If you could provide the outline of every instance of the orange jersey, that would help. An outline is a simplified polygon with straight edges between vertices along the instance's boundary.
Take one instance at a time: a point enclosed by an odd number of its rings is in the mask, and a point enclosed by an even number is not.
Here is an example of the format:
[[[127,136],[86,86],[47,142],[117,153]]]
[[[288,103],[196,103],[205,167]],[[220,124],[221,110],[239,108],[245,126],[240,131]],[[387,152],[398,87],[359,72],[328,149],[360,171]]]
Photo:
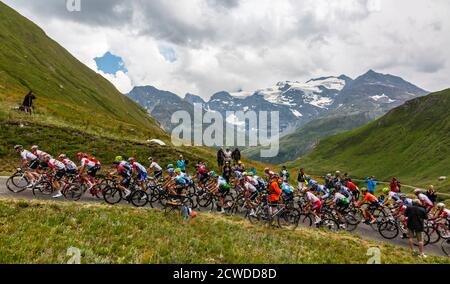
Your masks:
[[[368,193],[364,196],[363,201],[363,203],[369,203],[373,204],[374,203],[378,203],[378,198],[373,195],[369,193]]]

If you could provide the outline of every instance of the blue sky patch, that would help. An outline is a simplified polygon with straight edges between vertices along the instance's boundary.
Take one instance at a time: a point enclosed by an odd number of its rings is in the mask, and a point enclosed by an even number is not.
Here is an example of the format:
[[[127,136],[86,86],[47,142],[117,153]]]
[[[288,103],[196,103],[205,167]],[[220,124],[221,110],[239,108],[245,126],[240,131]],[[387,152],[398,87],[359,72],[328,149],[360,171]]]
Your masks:
[[[126,73],[128,71],[121,57],[114,55],[108,51],[108,52],[103,55],[102,57],[97,57],[93,59],[95,60],[98,70],[99,70],[107,74],[110,74],[115,75],[118,71],[122,71]]]
[[[174,49],[170,47],[159,47],[159,51],[161,55],[165,58],[165,60],[171,63],[177,61],[177,57],[176,53]]]

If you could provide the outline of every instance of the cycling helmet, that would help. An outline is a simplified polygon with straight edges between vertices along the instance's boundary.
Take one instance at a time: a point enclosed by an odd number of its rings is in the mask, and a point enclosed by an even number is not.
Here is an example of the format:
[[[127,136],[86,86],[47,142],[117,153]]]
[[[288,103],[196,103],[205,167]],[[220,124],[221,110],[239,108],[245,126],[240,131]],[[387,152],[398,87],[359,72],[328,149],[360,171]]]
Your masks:
[[[23,146],[21,145],[16,145],[15,147],[14,145],[14,150],[20,150],[18,149],[22,150],[23,148]]]
[[[38,150],[39,146],[35,145],[34,144],[31,148],[31,150]]]
[[[335,194],[337,192],[336,189],[330,189],[329,193],[330,191],[330,194]]]
[[[284,180],[280,178],[281,179],[277,179],[279,180],[277,181],[279,185],[282,185],[284,182]]]
[[[217,178],[218,176],[214,171],[210,171],[212,172],[209,172],[209,176],[212,178]]]
[[[174,170],[175,173],[180,174],[181,173],[181,169],[178,168]]]
[[[387,194],[390,193],[391,190],[388,188],[383,188],[382,190],[383,194]]]
[[[222,191],[223,190],[230,190],[230,185],[227,183],[221,186]]]
[[[336,175],[338,176],[342,174],[341,173],[340,171],[336,171]]]
[[[135,158],[134,157],[130,157],[128,160],[128,162],[133,163],[131,162],[135,162]]]
[[[123,161],[124,160],[122,156],[116,156],[115,159],[115,161]]]
[[[242,161],[239,160],[238,163],[240,166],[242,163]]]
[[[149,157],[148,159],[149,161],[153,161],[153,157]]]
[[[368,189],[366,188],[362,188],[361,191],[361,193],[367,193],[368,191]]]
[[[402,199],[407,198],[407,195],[405,194],[401,194],[398,196]]]
[[[279,179],[280,177],[278,174],[274,174],[272,177],[272,179]]]
[[[243,172],[242,175],[243,176],[245,177],[249,175],[248,174],[247,172]]]
[[[79,159],[86,157],[87,155],[81,152],[80,152],[76,154],[77,158],[81,158]]]
[[[327,178],[331,178],[332,176],[332,174],[330,173],[326,175]]]
[[[175,169],[173,168],[169,168],[168,171],[168,173],[174,173],[175,171]]]
[[[60,154],[62,155],[59,155],[59,159],[65,159],[68,157],[64,154]]]
[[[167,167],[167,169],[174,169],[174,165],[173,164],[169,164]]]
[[[340,187],[343,185],[339,182],[336,182],[335,185],[336,187]]]
[[[310,182],[311,178],[310,176],[306,176],[305,178],[308,182],[309,180]]]
[[[264,171],[266,173],[270,171],[270,169],[269,168],[265,168]]]
[[[446,205],[443,203],[439,203],[438,205],[437,203],[437,208],[440,209],[445,209]]]
[[[420,189],[415,189],[414,191],[414,195],[415,193],[417,195],[422,193],[422,190]]]
[[[253,177],[254,175],[254,173],[252,172],[248,172],[247,174],[248,176]]]

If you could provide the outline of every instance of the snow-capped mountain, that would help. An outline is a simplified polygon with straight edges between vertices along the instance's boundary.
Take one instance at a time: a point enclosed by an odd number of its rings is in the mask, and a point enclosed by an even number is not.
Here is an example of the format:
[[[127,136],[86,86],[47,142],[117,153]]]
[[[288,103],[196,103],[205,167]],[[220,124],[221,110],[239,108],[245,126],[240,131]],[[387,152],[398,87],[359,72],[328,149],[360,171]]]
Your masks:
[[[171,125],[170,118],[174,110],[186,110],[192,112],[194,103],[200,103],[204,105],[204,109],[219,112],[226,118],[227,122],[237,125],[243,125],[242,121],[237,121],[235,117],[227,117],[227,112],[246,111],[279,111],[281,132],[288,133],[305,124],[315,119],[339,114],[364,112],[372,113],[374,117],[380,116],[395,107],[402,104],[406,101],[429,93],[398,77],[377,73],[372,70],[354,80],[344,75],[312,79],[304,83],[297,81],[278,82],[274,86],[253,91],[228,92],[224,91],[216,93],[206,102],[199,96],[187,94],[184,99],[172,93],[158,90],[153,87],[138,87],[134,89],[127,95],[146,108],[154,117],[160,121],[166,130],[170,130],[176,125]]]

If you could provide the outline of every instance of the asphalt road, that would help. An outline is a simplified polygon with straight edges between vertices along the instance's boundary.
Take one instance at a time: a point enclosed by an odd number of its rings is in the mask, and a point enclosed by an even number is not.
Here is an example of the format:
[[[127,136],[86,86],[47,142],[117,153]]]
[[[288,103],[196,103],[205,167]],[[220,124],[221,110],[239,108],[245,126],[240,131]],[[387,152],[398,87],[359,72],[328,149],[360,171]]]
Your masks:
[[[362,224],[356,229],[353,233],[357,234],[366,239],[380,241],[389,243],[396,246],[408,247],[408,241],[404,240],[399,237],[393,240],[387,240],[382,237],[379,233],[375,231],[368,225]],[[6,179],[0,176],[0,198],[17,199],[26,199],[49,200],[56,200],[49,196],[33,196],[31,189],[18,194],[13,193],[9,191],[6,187]],[[441,240],[438,244],[426,246],[426,253],[428,254],[440,256],[446,256],[441,249]],[[80,202],[89,203],[101,203],[104,201],[92,197],[87,193]],[[57,201],[62,202],[71,202],[64,199],[57,199]]]

